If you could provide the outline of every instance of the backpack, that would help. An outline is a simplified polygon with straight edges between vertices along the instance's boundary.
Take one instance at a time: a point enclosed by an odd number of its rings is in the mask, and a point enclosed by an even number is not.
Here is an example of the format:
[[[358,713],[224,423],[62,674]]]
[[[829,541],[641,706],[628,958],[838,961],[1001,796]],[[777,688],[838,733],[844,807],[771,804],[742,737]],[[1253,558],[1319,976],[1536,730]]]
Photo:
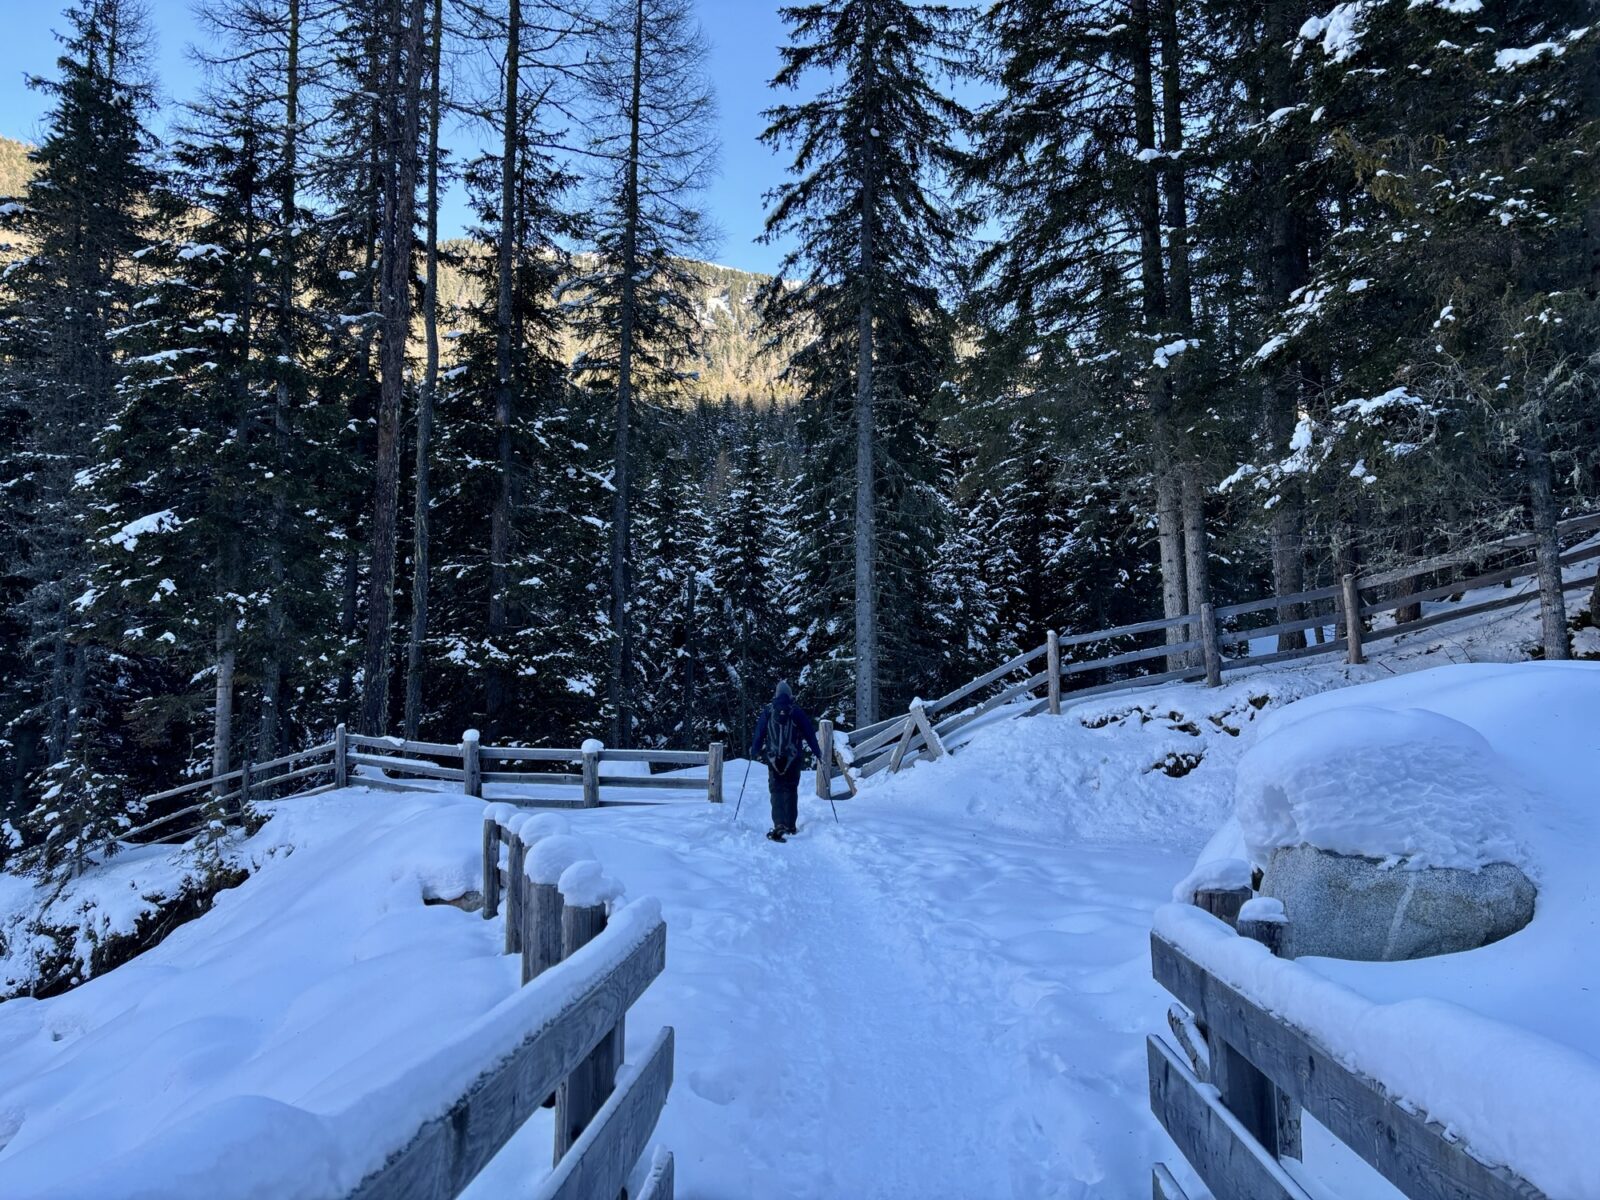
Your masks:
[[[766,739],[767,760],[770,766],[780,774],[785,773],[791,765],[799,761],[801,754],[800,740],[792,709],[782,709],[774,707],[771,712]]]

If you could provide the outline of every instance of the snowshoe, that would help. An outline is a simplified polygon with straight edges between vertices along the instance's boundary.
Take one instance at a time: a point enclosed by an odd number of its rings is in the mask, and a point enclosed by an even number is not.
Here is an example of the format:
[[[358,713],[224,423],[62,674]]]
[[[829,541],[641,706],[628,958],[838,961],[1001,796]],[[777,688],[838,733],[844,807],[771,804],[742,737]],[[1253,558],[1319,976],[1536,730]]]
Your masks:
[[[783,843],[786,839],[786,831],[781,828],[774,828],[766,834],[768,840],[779,843]]]

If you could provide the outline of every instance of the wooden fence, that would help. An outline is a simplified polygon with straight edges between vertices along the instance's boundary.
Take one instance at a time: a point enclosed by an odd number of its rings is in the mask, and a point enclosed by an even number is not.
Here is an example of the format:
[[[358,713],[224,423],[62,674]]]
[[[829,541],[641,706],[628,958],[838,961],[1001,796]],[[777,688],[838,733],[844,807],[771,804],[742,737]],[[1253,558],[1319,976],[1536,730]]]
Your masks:
[[[1345,576],[1337,585],[1217,607],[1203,605],[1200,612],[1063,636],[1050,631],[1045,642],[936,699],[914,701],[906,712],[849,732],[850,758],[862,778],[944,756],[957,733],[1004,706],[1014,706],[1018,717],[1060,712],[1064,693],[1076,700],[1102,693],[1171,682],[1203,680],[1218,687],[1227,673],[1317,655],[1340,653],[1357,665],[1370,644],[1451,621],[1538,601],[1531,536],[1520,535],[1383,572]],[[1505,586],[1507,594],[1423,615],[1421,605],[1492,586]],[[1600,513],[1561,523],[1561,537],[1575,540],[1600,529]],[[1564,551],[1558,563],[1563,568],[1600,559],[1600,542]],[[1592,570],[1563,584],[1566,592],[1593,587],[1600,575]],[[1256,649],[1265,638],[1277,641],[1302,634],[1306,645]],[[1483,573],[1483,564],[1512,554],[1522,560]],[[1462,566],[1480,572],[1440,581],[1440,574],[1460,575]],[[1370,619],[1390,614],[1395,620],[1376,626]]]
[[[1485,1165],[1443,1127],[1413,1106],[1391,1096],[1381,1083],[1346,1065],[1334,1048],[1275,1014],[1223,981],[1166,938],[1152,934],[1153,977],[1180,1001],[1168,1016],[1181,1051],[1156,1034],[1147,1043],[1151,1109],[1216,1200],[1310,1200],[1308,1193],[1284,1167],[1284,1159],[1301,1159],[1300,1114],[1306,1112],[1411,1200],[1541,1200],[1545,1194],[1506,1168]],[[1276,953],[1281,941],[1281,921],[1238,919],[1236,933],[1265,943]],[[1155,1165],[1152,1191],[1157,1200],[1188,1200],[1167,1167]],[[1196,897],[1208,911],[1238,911],[1238,893]]]
[[[505,951],[520,956],[522,984],[568,971],[577,987],[559,1009],[507,1056],[483,1070],[460,1095],[449,1099],[444,1115],[423,1123],[397,1152],[350,1193],[349,1200],[449,1200],[458,1195],[541,1106],[555,1108],[553,1170],[532,1192],[542,1200],[617,1200],[655,1130],[673,1079],[674,1033],[663,1027],[633,1070],[624,1063],[626,1013],[665,966],[666,928],[658,914],[610,968],[590,979],[586,965],[615,948],[609,939],[606,892],[593,886],[599,864],[584,860],[586,848],[562,834],[558,816],[514,812],[509,805],[492,805],[485,811],[482,916],[490,920],[504,912]],[[674,1184],[671,1154],[656,1157],[636,1200],[671,1200]]]
[[[459,783],[466,794],[483,798],[485,785],[512,784],[575,789],[573,798],[518,798],[523,805],[552,808],[580,808],[641,802],[604,798],[601,788],[704,791],[710,803],[722,803],[723,744],[713,742],[707,751],[609,750],[594,740],[577,749],[482,746],[476,731],[466,730],[459,744],[446,744],[353,734],[340,724],[329,741],[265,763],[253,764],[141,798],[146,811],[179,802],[179,806],[120,834],[120,839],[167,843],[190,838],[211,819],[238,825],[250,801],[312,795],[351,785],[401,792],[437,790],[436,782]],[[624,762],[676,768],[705,766],[706,776],[606,774],[603,764]],[[537,769],[537,765],[579,768],[575,771]]]

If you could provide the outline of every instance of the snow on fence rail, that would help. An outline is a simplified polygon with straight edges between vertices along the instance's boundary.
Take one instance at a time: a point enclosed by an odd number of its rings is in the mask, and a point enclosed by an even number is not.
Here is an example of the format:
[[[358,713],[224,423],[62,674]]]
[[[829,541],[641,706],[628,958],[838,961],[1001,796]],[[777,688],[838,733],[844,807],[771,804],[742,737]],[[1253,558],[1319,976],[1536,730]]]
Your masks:
[[[665,967],[666,927],[653,900],[618,907],[621,891],[555,813],[533,814],[497,802],[484,810],[482,916],[492,920],[504,909],[505,951],[520,956],[523,987],[539,979],[572,983],[558,1010],[444,1106],[443,1114],[423,1123],[389,1159],[349,1194],[348,1200],[449,1200],[459,1194],[540,1107],[555,1107],[553,1169],[533,1192],[542,1200],[616,1200],[653,1134],[673,1083],[674,1031],[666,1026],[656,1035],[639,1064],[624,1063],[626,1012]],[[671,1200],[674,1188],[672,1155],[659,1150],[636,1200]]]
[[[1151,940],[1153,977],[1178,1000],[1168,1017],[1181,1052],[1157,1034],[1146,1039],[1151,1110],[1217,1200],[1311,1200],[1282,1162],[1301,1158],[1300,1113],[1307,1112],[1410,1200],[1542,1200],[1547,1194],[1505,1166],[1484,1163],[1454,1132],[1412,1103],[1397,1099],[1378,1081],[1351,1065],[1348,1056],[1223,979],[1192,950],[1158,928]],[[1217,918],[1194,917],[1209,926],[1206,939],[1215,942],[1237,926],[1229,941],[1254,940],[1276,953],[1282,926],[1274,913],[1259,921],[1238,903],[1247,890],[1196,894],[1196,904]],[[1164,1163],[1153,1168],[1153,1195],[1159,1200],[1188,1200]],[[1473,1048],[1463,1044],[1457,1052],[1472,1055]]]
[[[351,785],[394,791],[437,791],[436,782],[459,783],[465,793],[482,799],[486,783],[579,789],[572,799],[520,798],[521,803],[541,807],[591,807],[639,802],[603,798],[601,788],[704,790],[710,803],[722,803],[723,743],[712,743],[706,751],[611,750],[592,739],[578,749],[483,746],[476,730],[467,730],[459,743],[451,744],[357,735],[340,723],[330,741],[263,763],[246,763],[238,769],[141,798],[146,809],[193,796],[197,798],[119,835],[125,840],[174,841],[190,838],[209,820],[218,819],[237,825],[250,801],[316,794]],[[603,764],[627,762],[677,768],[705,766],[706,776],[605,774]],[[515,764],[576,765],[577,771],[518,769]],[[511,769],[485,769],[485,764],[513,764]],[[310,788],[303,785],[314,777],[324,777]],[[299,784],[303,787],[284,792],[288,784]]]
[[[847,733],[848,758],[862,778],[944,756],[954,736],[999,709],[1015,705],[1014,717],[1059,712],[1063,693],[1080,700],[1100,693],[1196,679],[1217,687],[1227,672],[1342,651],[1349,663],[1361,664],[1367,645],[1455,620],[1538,600],[1537,590],[1512,585],[1538,576],[1537,559],[1413,590],[1414,580],[1533,547],[1532,535],[1520,535],[1380,573],[1344,576],[1337,585],[1218,607],[1205,603],[1199,612],[1064,636],[1049,632],[1045,642],[934,700],[914,700],[908,711]],[[1501,584],[1511,589],[1508,594],[1423,615],[1422,604]],[[1557,530],[1562,538],[1585,537],[1600,529],[1600,513],[1562,522]],[[1562,553],[1557,570],[1600,559],[1600,539]],[[1300,634],[1308,645],[1257,651],[1261,640]],[[1591,571],[1562,583],[1564,593],[1595,586],[1600,573]],[[1374,627],[1368,618],[1393,613],[1393,623]],[[1401,592],[1375,600],[1363,595],[1381,588],[1393,592]],[[1268,625],[1250,625],[1257,614],[1267,614]],[[1354,610],[1361,618],[1351,623],[1346,615]],[[1137,645],[1158,635],[1153,645]]]

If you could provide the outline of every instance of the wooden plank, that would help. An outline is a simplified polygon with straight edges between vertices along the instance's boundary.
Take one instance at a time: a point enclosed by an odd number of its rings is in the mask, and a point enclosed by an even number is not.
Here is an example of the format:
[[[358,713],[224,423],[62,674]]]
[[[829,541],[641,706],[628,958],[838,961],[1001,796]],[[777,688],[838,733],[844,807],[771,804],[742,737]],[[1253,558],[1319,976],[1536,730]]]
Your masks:
[[[1061,650],[1059,637],[1056,631],[1052,630],[1047,634],[1046,653],[1046,666],[1048,697],[1048,711],[1053,715],[1059,715],[1061,710]]]
[[[318,757],[331,754],[335,748],[334,742],[331,741],[254,765],[253,770],[258,773],[267,771],[312,757]]]
[[[940,698],[930,702],[926,706],[930,713],[940,712],[957,702],[1025,666],[1044,653],[1048,652],[1048,644],[1016,656]],[[851,737],[859,736],[861,730]]]
[[[525,893],[524,898],[525,932],[522,950],[522,982],[526,984],[561,961],[563,901],[556,884],[536,883],[524,876]]]
[[[1265,1149],[1253,1141],[1238,1119],[1223,1106],[1212,1089],[1200,1082],[1176,1053],[1158,1035],[1148,1035],[1147,1044],[1151,1110],[1217,1200],[1309,1200],[1308,1196]]]
[[[822,752],[814,773],[814,793],[820,798],[829,798],[831,794],[831,783],[835,757],[834,738],[834,723],[828,719],[823,719],[818,724],[818,739]]]
[[[1046,672],[1040,672],[1030,678],[1015,684],[992,696],[976,707],[950,715],[934,726],[935,731],[943,738],[987,714],[1046,683],[1048,678]]]
[[[657,923],[646,937],[617,967],[593,981],[500,1061],[486,1068],[444,1114],[424,1123],[401,1150],[363,1180],[348,1200],[453,1200],[543,1102],[557,1083],[593,1050],[665,967],[665,923]]]
[[[639,1192],[638,1200],[674,1200],[675,1175],[674,1160],[671,1153],[658,1151],[658,1157],[654,1163]]]
[[[913,740],[920,732],[912,714],[907,713],[903,732],[890,757],[888,764],[888,769],[891,774],[896,773],[901,769],[905,755]]]
[[[385,791],[409,793],[439,794],[437,790],[419,783],[408,783],[387,778],[362,775],[351,776],[349,786]]]
[[[1533,579],[1536,575],[1537,562],[1529,561],[1503,570],[1441,585],[1401,597],[1364,606],[1362,610],[1365,615],[1374,615],[1412,604],[1418,604],[1514,581],[1523,578]],[[1600,544],[1564,553],[1557,561],[1562,568],[1600,556]]]
[[[582,760],[582,751],[575,749],[553,748],[504,747],[480,745],[480,757],[485,760],[506,761],[527,761],[565,763],[578,762]]]
[[[622,1019],[620,1015],[617,1022],[556,1088],[554,1164],[558,1166],[590,1124],[613,1090],[616,1072],[621,1060],[622,1039],[619,1035]],[[563,960],[571,958],[606,929],[605,905],[567,905],[563,906],[561,922]],[[601,1200],[598,1194],[590,1193],[594,1200]]]
[[[854,747],[859,749],[863,744],[865,739],[871,738],[889,727],[898,723],[901,717],[896,715],[849,732],[846,735]]]
[[[1223,646],[1246,644],[1253,640],[1283,634],[1318,628],[1335,623],[1331,618],[1333,614],[1320,613],[1301,618],[1280,622],[1267,626],[1229,631],[1219,635],[1219,644]]]
[[[206,809],[210,803],[209,799],[200,803],[181,809],[157,819],[136,827],[116,833],[119,841],[138,836],[182,817],[191,816]]]
[[[1221,656],[1217,622],[1214,607],[1209,602],[1202,604],[1201,615],[1201,639],[1206,680],[1208,687],[1217,687],[1221,685]]]
[[[1165,1164],[1156,1163],[1152,1172],[1152,1200],[1188,1200],[1187,1196]]]
[[[628,1076],[595,1115],[585,1132],[536,1191],[537,1200],[608,1200],[618,1195],[654,1132],[673,1080],[675,1036],[672,1027],[666,1027],[655,1037],[639,1069]],[[640,1196],[671,1196],[672,1185],[670,1159],[663,1193],[661,1182],[647,1183]]]
[[[1332,599],[1337,595],[1336,587],[1328,586],[1292,594],[1282,597],[1272,596],[1252,601],[1218,607],[1214,610],[1219,619],[1235,617],[1259,612],[1276,610],[1290,605]]]
[[[640,776],[606,775],[602,773],[597,776],[597,784],[602,787],[616,788],[663,789],[676,790],[707,790],[709,781],[709,777],[668,775]]]
[[[1172,670],[1115,680],[1085,688],[1071,689],[1064,696],[1064,704],[1076,703],[1094,696],[1133,690],[1168,682],[1192,680],[1199,678],[1204,674],[1200,667],[1186,666]]]
[[[1446,1138],[1444,1129],[1411,1106],[1397,1104],[1377,1081],[1349,1069],[1315,1039],[1271,1014],[1194,962],[1184,952],[1158,935],[1152,935],[1153,977],[1193,1013],[1197,1021],[1237,1051],[1411,1200],[1545,1200],[1541,1192],[1504,1167],[1489,1167],[1473,1158],[1463,1143]]]
[[[600,802],[598,769],[599,763],[598,752],[581,755],[583,797],[584,807],[591,808],[598,807]]]
[[[482,799],[483,789],[479,732],[474,729],[464,731],[459,750],[463,764],[462,769],[463,789],[466,795]]]
[[[1466,617],[1524,604],[1539,604],[1538,590],[1519,591],[1519,592],[1490,601],[1443,610],[1402,625],[1396,625],[1369,632],[1366,636],[1367,643],[1425,629]],[[1593,587],[1599,573],[1563,583],[1563,593]]]
[[[485,771],[480,773],[485,784],[491,782],[536,785],[571,786],[581,786],[583,782],[582,774],[568,773],[512,772]]]
[[[342,788],[348,785],[348,738],[347,729],[344,723],[339,723],[336,727],[334,740],[335,744],[335,781],[336,787]]]
[[[401,775],[459,782],[463,781],[464,775],[462,769],[441,766],[416,760],[391,758],[379,755],[352,753],[347,756],[348,763],[374,767]]]
[[[1535,543],[1534,534],[1519,534],[1425,559],[1409,565],[1363,576],[1363,587],[1373,587],[1409,580],[1417,576],[1468,562],[1479,562],[1495,554],[1510,550],[1532,548]],[[1569,519],[1558,524],[1558,536],[1564,537],[1600,529],[1600,512]]]
[[[1362,643],[1363,633],[1363,612],[1360,600],[1359,586],[1355,575],[1346,573],[1342,578],[1339,606],[1345,628],[1345,637],[1347,645],[1347,663],[1358,666],[1364,662]]]
[[[1188,624],[1191,618],[1187,614],[1174,617],[1154,619],[1117,627],[1060,637],[1060,645],[1065,646],[1087,644],[1173,628]]]
[[[1319,645],[1311,645],[1294,649],[1270,652],[1269,654],[1226,658],[1223,663],[1224,672],[1248,666],[1260,666],[1314,656],[1345,652],[1347,648],[1346,638],[1337,637],[1330,641]],[[1372,640],[1373,635],[1369,635],[1368,640]]]
[[[410,741],[397,737],[374,737],[356,734],[347,734],[348,745],[353,747],[407,754],[423,754],[455,758],[462,757],[462,748],[460,744],[450,744]]]
[[[505,895],[506,905],[504,932],[503,953],[520,955],[523,949],[525,932],[524,909],[525,889],[522,882],[525,877],[525,846],[519,834],[511,833],[507,839],[508,845]]]
[[[140,798],[143,803],[149,804],[175,798],[199,790],[209,790],[219,783],[235,780],[241,777],[241,770],[236,770],[224,774],[201,779],[158,793]]]
[[[639,749],[616,750],[608,749],[601,752],[600,757],[601,762],[643,762],[655,765],[680,766],[706,765],[709,761],[709,753],[705,751],[683,751]]]
[[[935,761],[945,755],[945,748],[932,726],[922,705],[914,705],[910,714],[926,747],[925,755]]]
[[[1067,662],[1061,669],[1063,677],[1099,669],[1110,668],[1158,658],[1162,658],[1200,648],[1199,641],[1192,640],[1168,645],[1164,644],[1125,652],[1106,657]]]
[[[709,803],[718,804],[723,803],[723,783],[724,767],[723,762],[724,744],[719,741],[710,744],[707,756],[707,794]]]
[[[252,787],[258,789],[269,789],[278,785],[314,775],[326,773],[332,770],[332,762],[326,763],[314,763],[289,771],[263,778],[256,774],[252,781]]]
[[[499,853],[501,842],[501,832],[498,822],[492,815],[484,819],[481,840],[482,889],[483,903],[481,911],[484,919],[491,919],[497,915],[500,901],[500,882]]]
[[[878,749],[889,745],[902,735],[906,716],[902,715],[896,717],[886,726],[864,741],[858,742],[852,740],[852,746],[857,759],[863,759]]]

